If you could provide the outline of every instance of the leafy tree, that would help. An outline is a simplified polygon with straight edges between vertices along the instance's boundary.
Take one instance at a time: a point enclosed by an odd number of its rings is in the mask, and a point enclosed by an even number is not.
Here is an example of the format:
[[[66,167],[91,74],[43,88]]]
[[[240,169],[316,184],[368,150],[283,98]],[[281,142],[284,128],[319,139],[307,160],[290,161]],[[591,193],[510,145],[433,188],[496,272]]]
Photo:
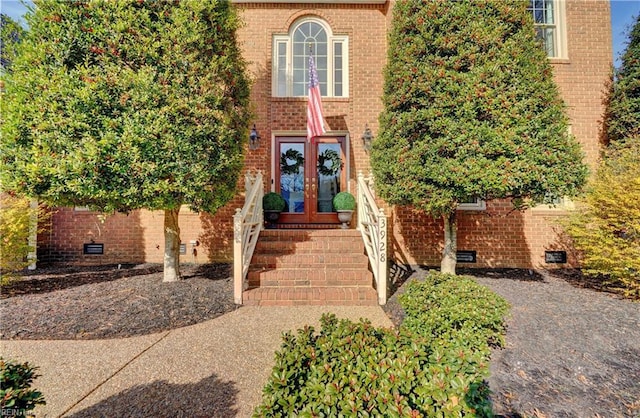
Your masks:
[[[620,291],[630,297],[640,298],[640,136],[625,139],[626,147],[612,146],[603,159],[583,201],[579,202],[578,210],[570,218],[565,228],[571,237],[576,248],[581,251],[583,271],[589,274],[603,277],[605,281],[620,287]]]
[[[160,1],[36,0],[34,12],[26,16],[30,29],[18,50],[12,73],[7,77],[4,101],[0,167],[4,188],[41,199],[54,205],[85,205],[105,211],[129,211],[140,208],[164,210],[165,264],[164,281],[179,279],[179,236],[178,213],[183,204],[212,213],[234,196],[238,176],[243,164],[243,150],[247,136],[249,92],[246,64],[237,45],[236,31],[241,21],[229,1]]]
[[[606,114],[608,145],[604,151],[598,170],[576,212],[566,223],[566,230],[581,253],[584,273],[601,277],[612,286],[620,286],[620,291],[631,297],[640,298],[640,14],[630,33],[630,39],[608,99]]]
[[[536,38],[526,1],[483,0],[437,1],[400,0],[395,5],[388,60],[385,71],[384,110],[380,117],[380,134],[373,147],[371,160],[380,196],[392,204],[411,205],[434,217],[443,217],[445,240],[441,270],[454,274],[456,259],[456,206],[470,198],[489,200],[511,198],[518,207],[540,202],[550,202],[559,197],[575,195],[586,180],[587,170],[579,144],[568,132],[568,121],[545,52]]]
[[[13,273],[37,261],[31,255],[35,254],[36,249],[35,242],[30,241],[30,235],[45,231],[46,222],[50,219],[51,213],[44,206],[33,203],[27,198],[11,195],[7,193],[0,193],[0,285],[5,285],[16,276]]]
[[[32,228],[36,228],[38,215],[47,216],[43,207],[31,207],[29,199],[0,192],[0,269],[1,275],[0,284],[4,285],[12,278],[14,272],[32,263],[35,259],[29,259],[28,255],[36,250],[33,244],[29,242],[29,236]],[[11,71],[11,64],[15,58],[17,45],[24,35],[25,31],[23,27],[7,15],[0,13],[0,74],[4,77],[6,73]],[[0,89],[4,89],[4,82],[0,79]]]
[[[629,35],[629,42],[623,55],[621,67],[617,72],[607,111],[607,131],[609,142],[622,142],[631,137],[640,137],[640,13]]]

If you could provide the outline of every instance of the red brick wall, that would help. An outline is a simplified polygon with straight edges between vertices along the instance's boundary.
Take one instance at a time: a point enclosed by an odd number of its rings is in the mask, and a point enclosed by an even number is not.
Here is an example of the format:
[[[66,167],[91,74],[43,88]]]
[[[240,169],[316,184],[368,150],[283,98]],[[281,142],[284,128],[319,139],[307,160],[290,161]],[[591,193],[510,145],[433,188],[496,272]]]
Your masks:
[[[246,23],[240,34],[246,58],[250,63],[250,70],[255,82],[251,93],[256,113],[256,126],[262,138],[262,144],[260,150],[248,151],[246,168],[263,170],[267,178],[271,178],[270,142],[274,132],[291,131],[306,132],[306,98],[271,98],[272,34],[287,34],[291,24],[301,17],[312,16],[325,20],[331,27],[334,34],[349,36],[349,98],[323,98],[324,116],[332,131],[348,132],[350,136],[351,176],[353,181],[356,174],[355,168],[369,171],[368,157],[363,150],[360,138],[367,124],[376,133],[378,116],[382,108],[381,98],[383,81],[382,73],[386,58],[387,5],[347,5],[315,4],[305,5],[283,4],[256,4],[242,4],[242,15]],[[354,190],[355,184],[352,180],[350,189]]]
[[[256,4],[241,4],[243,18],[246,23],[239,35],[254,83],[252,91],[256,127],[261,137],[259,150],[248,150],[245,161],[245,170],[252,172],[259,170],[265,174],[265,190],[271,190],[271,145],[275,132],[306,132],[306,98],[272,98],[271,68],[272,64],[272,34],[287,34],[291,24],[301,17],[312,16],[325,20],[331,27],[334,34],[349,36],[349,98],[323,98],[324,117],[332,131],[347,132],[350,137],[349,148],[351,172],[350,190],[355,192],[355,180],[358,170],[369,171],[368,155],[364,152],[360,138],[367,123],[373,131],[377,132],[377,119],[382,107],[381,96],[383,80],[382,73],[386,58],[386,38],[388,7],[384,5],[339,5],[321,4],[309,5],[275,4]],[[199,235],[210,260],[230,260],[232,251],[232,227],[231,218],[236,208],[241,207],[243,200],[239,198],[212,217],[204,215],[200,218],[204,227]],[[241,191],[245,180],[241,177]]]
[[[261,137],[259,149],[246,151],[245,171],[261,170],[265,175],[265,189],[271,190],[271,148],[274,132],[296,131],[304,132],[306,128],[306,98],[271,98],[272,34],[286,34],[293,21],[304,16],[316,16],[328,22],[334,33],[349,36],[349,98],[323,99],[326,120],[333,131],[349,134],[350,190],[355,191],[355,179],[358,171],[369,172],[369,159],[362,147],[361,136],[367,123],[375,136],[378,131],[378,116],[382,109],[383,70],[386,59],[386,33],[391,21],[390,3],[382,5],[304,4],[275,4],[247,3],[239,5],[246,24],[238,34],[254,82],[252,93],[256,127]],[[567,104],[573,132],[585,150],[589,162],[593,167],[598,155],[598,141],[602,111],[601,96],[612,60],[609,3],[605,1],[566,0],[568,60],[552,60],[556,79]],[[111,215],[98,229],[94,214],[62,209],[53,218],[54,227],[49,235],[40,237],[40,255],[56,260],[72,260],[101,263],[112,262],[162,261],[164,241],[162,233],[163,212],[138,211],[128,215]],[[458,249],[477,251],[478,267],[544,267],[544,251],[550,249],[568,249],[552,219],[562,215],[559,210],[530,210],[524,213],[512,211],[508,202],[488,202],[488,210],[480,212],[459,211]],[[232,259],[232,215],[243,203],[244,175],[239,180],[239,195],[214,216],[180,211],[181,241],[187,244],[187,253],[181,261],[205,262]],[[442,242],[442,221],[430,219],[407,208],[395,208],[390,215],[390,247],[394,258],[400,262],[439,265]],[[82,256],[82,244],[92,240],[105,242],[105,256]],[[197,255],[192,254],[191,240],[198,240]]]
[[[78,211],[71,208],[56,208],[51,219],[51,226],[38,236],[38,260],[44,262],[72,262],[80,264],[108,264],[149,262],[162,263],[164,254],[163,212],[142,210],[127,214],[107,214],[103,219],[100,213],[88,211]],[[228,205],[221,213],[230,214],[216,219],[206,214],[193,213],[185,207],[181,211],[179,217],[181,243],[186,244],[186,254],[181,255],[181,262],[189,262],[204,263],[212,260],[225,261],[231,260],[231,246],[232,232],[231,211],[232,205]],[[84,244],[90,243],[104,244],[104,255],[83,255]]]
[[[602,103],[605,91],[605,84],[608,80],[612,64],[612,43],[610,17],[610,6],[608,1],[592,0],[572,0],[566,2],[568,56],[566,60],[552,59],[557,83],[561,93],[567,104],[567,111],[572,123],[572,132],[581,143],[586,154],[588,163],[594,168],[599,154],[599,150],[602,118],[604,110]]]
[[[96,264],[129,263],[143,262],[145,258],[144,228],[141,223],[139,212],[134,212],[128,215],[120,214],[109,215],[102,217],[94,212],[75,210],[71,208],[55,208],[51,217],[51,226],[38,236],[38,260],[47,262],[72,261],[81,264]],[[83,246],[90,243],[104,244],[104,255],[83,255]]]

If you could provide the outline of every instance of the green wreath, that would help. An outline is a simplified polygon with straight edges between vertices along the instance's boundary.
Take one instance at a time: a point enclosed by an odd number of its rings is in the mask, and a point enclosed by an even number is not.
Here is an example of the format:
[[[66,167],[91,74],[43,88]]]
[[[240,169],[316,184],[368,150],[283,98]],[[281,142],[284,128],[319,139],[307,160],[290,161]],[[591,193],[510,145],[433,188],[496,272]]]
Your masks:
[[[292,175],[299,174],[299,168],[303,165],[305,160],[301,152],[294,149],[288,149],[285,153],[281,153],[280,164],[281,174]],[[288,164],[289,161],[296,161],[292,164]]]
[[[321,175],[328,176],[336,176],[339,170],[343,167],[343,163],[341,159],[339,154],[335,150],[327,149],[318,156],[318,163],[317,167],[318,171]],[[329,166],[326,165],[326,162],[330,162]]]

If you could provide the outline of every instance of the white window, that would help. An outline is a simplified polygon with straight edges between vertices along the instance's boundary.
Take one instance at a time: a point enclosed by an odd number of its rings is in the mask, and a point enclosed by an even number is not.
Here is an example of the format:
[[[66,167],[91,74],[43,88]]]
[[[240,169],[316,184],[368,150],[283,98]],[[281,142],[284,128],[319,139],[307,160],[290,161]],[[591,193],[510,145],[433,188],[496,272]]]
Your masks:
[[[537,35],[543,43],[547,53],[548,57],[557,58],[566,58],[566,30],[564,26],[565,17],[564,8],[564,1],[560,0],[531,0],[528,9],[532,14]]]
[[[458,204],[457,210],[486,210],[486,202],[483,200],[476,197],[471,197]]]
[[[348,37],[333,35],[329,26],[321,20],[305,18],[296,22],[292,25],[287,35],[274,35],[273,62],[273,95],[277,97],[305,97],[308,93],[309,63],[309,55],[313,54],[317,70],[322,97],[348,97]]]
[[[568,197],[560,197],[562,198],[557,198],[553,200],[553,202],[545,204],[541,204],[531,208],[536,211],[544,211],[551,210],[566,211],[575,209],[575,205],[573,201]]]

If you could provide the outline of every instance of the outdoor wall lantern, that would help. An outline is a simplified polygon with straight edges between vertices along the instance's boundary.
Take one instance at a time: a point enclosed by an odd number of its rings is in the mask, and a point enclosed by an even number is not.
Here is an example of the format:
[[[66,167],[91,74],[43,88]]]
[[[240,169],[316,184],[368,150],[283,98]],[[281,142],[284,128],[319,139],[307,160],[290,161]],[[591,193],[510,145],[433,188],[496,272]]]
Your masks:
[[[259,141],[261,138],[258,133],[256,127],[256,125],[254,124],[249,136],[249,146],[251,150],[255,150],[259,148]]]
[[[363,143],[363,147],[366,153],[369,153],[371,149],[373,137],[373,135],[367,123],[366,125],[365,123],[365,130],[361,138],[362,138]]]

